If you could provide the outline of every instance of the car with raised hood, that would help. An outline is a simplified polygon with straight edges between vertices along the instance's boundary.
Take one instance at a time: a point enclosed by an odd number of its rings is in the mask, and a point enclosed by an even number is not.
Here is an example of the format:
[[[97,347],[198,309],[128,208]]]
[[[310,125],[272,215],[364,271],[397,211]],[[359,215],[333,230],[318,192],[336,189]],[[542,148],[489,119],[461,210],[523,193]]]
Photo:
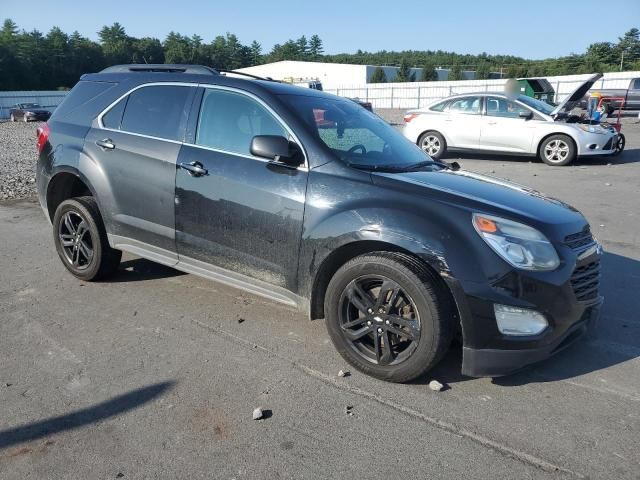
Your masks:
[[[116,275],[123,251],[256,294],[301,310],[312,319],[325,318],[329,335],[339,353],[357,369],[381,379],[402,383],[421,376],[439,362],[456,337],[462,342],[462,373],[473,376],[501,376],[560,351],[585,332],[598,316],[601,248],[592,235],[587,220],[571,206],[533,190],[432,159],[382,119],[346,98],[277,82],[225,74],[206,67],[177,65],[126,65],[83,76],[38,134],[37,186],[40,203],[52,226],[53,242],[64,267],[85,282]],[[203,297],[215,309],[216,299]]]
[[[623,143],[618,141],[618,133],[613,127],[583,119],[570,113],[581,102],[586,93],[602,75],[596,73],[556,106],[524,95],[510,95],[505,92],[487,92],[463,94],[436,101],[425,108],[408,111],[404,118],[404,136],[418,145],[433,158],[442,158],[447,151],[462,150],[478,153],[493,153],[536,156],[550,166],[567,166],[578,157],[591,157],[618,153]]]
[[[10,111],[10,121],[14,122],[19,121],[27,122],[32,121],[45,121],[49,119],[51,115],[50,111],[42,107],[36,103],[18,103]]]

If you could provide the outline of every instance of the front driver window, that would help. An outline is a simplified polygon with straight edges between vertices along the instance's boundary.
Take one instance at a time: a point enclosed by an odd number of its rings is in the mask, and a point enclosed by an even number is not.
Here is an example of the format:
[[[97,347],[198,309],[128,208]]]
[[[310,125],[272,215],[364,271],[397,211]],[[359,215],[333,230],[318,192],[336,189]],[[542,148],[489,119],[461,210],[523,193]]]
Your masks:
[[[275,135],[289,137],[288,133],[267,109],[255,100],[245,95],[224,90],[207,89],[204,94],[196,136],[196,144],[222,151],[244,155],[251,155],[250,148],[253,137],[257,135]]]
[[[530,113],[531,111],[525,107],[501,97],[487,97],[486,114],[487,116],[511,118],[519,118],[519,113]]]

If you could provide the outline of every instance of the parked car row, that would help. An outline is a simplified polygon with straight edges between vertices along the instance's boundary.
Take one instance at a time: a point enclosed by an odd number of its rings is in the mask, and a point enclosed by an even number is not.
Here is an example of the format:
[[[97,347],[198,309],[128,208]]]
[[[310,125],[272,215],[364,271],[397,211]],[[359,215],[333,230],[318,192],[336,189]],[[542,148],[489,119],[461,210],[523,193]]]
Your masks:
[[[567,166],[579,156],[583,157],[619,154],[624,147],[624,138],[611,125],[595,123],[571,114],[572,109],[582,100],[586,93],[601,76],[597,74],[585,82],[557,106],[523,95],[510,96],[502,92],[466,94],[455,96],[436,102],[424,108],[408,111],[405,118],[404,136],[422,148],[432,158],[441,159],[448,151],[465,150],[480,153],[492,153],[537,156],[550,166]]]
[[[582,214],[564,203],[533,190],[498,179],[475,174],[437,160],[451,145],[475,145],[467,135],[448,130],[431,137],[442,142],[431,158],[382,119],[347,98],[267,80],[232,78],[207,67],[176,65],[126,65],[83,76],[49,120],[38,130],[36,182],[40,203],[52,227],[53,240],[63,266],[84,282],[114,275],[124,251],[299,308],[311,318],[325,318],[328,332],[338,352],[358,370],[388,381],[405,382],[421,376],[440,361],[456,336],[463,344],[462,373],[473,376],[500,376],[552,355],[580,337],[598,317],[602,298],[599,293],[600,248]],[[506,115],[491,117],[534,125],[552,122],[532,104],[495,95],[453,97],[425,115],[420,112],[407,125],[418,125],[421,117],[464,122],[501,112]],[[572,153],[557,153],[572,144],[567,133],[551,146],[558,164]],[[417,129],[410,135],[425,148],[434,147]]]

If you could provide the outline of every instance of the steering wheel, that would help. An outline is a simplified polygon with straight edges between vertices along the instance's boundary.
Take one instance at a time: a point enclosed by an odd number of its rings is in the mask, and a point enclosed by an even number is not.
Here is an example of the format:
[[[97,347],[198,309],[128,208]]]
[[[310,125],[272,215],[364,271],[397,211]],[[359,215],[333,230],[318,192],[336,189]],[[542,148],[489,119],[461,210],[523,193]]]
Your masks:
[[[347,152],[348,155],[354,153],[358,150],[361,150],[363,155],[364,155],[368,152],[367,151],[364,145],[360,144],[355,144],[357,145],[352,146]]]

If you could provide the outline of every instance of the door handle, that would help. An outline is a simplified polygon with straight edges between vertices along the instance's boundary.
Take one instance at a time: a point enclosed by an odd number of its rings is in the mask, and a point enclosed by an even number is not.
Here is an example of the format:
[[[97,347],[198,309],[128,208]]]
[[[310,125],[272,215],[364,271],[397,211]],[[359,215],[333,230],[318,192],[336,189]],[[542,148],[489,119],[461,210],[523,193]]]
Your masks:
[[[107,138],[106,139],[100,140],[96,140],[96,145],[104,149],[108,149],[111,150],[115,148],[115,145],[111,139]]]
[[[489,125],[496,125],[497,121],[496,123],[495,121],[491,122],[490,121],[486,123]]]
[[[194,161],[189,163],[180,163],[179,166],[181,168],[188,171],[191,176],[198,177],[208,175],[208,170],[204,168],[202,164],[199,162]]]

